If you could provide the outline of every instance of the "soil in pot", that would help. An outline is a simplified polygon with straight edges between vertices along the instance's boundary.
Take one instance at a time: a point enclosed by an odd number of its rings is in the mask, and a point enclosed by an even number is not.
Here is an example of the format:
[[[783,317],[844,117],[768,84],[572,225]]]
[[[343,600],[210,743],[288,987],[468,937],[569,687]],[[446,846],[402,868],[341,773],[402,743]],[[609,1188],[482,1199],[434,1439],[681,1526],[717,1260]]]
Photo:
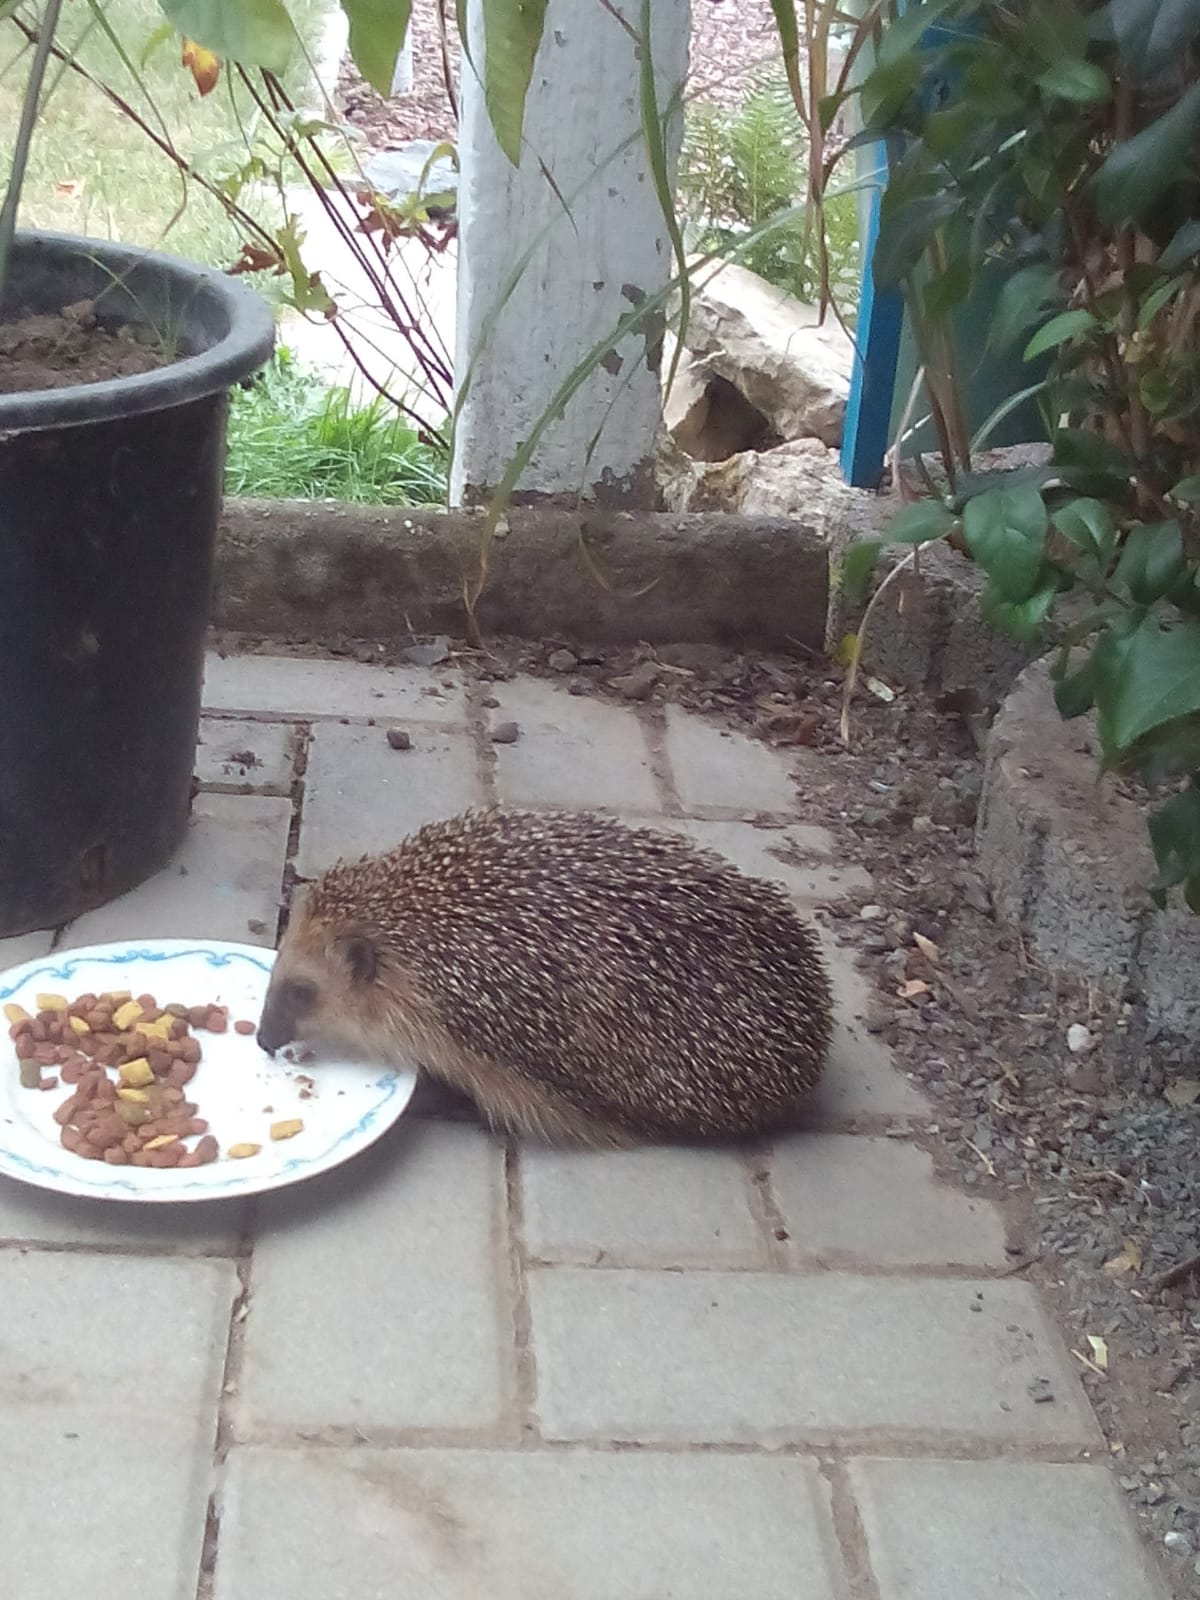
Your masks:
[[[167,365],[171,358],[155,334],[127,325],[113,329],[99,324],[92,300],[83,300],[54,314],[34,313],[0,323],[0,393],[11,394],[61,388],[142,374]]]

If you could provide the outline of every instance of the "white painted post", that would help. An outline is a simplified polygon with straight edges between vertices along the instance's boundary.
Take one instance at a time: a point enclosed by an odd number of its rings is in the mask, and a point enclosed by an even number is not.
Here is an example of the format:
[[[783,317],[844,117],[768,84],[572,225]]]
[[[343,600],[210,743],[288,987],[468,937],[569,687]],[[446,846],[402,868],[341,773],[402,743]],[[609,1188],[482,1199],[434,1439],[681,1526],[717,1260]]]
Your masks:
[[[673,277],[672,251],[641,131],[639,65],[634,40],[600,0],[549,0],[542,43],[534,65],[525,115],[525,151],[515,170],[495,142],[478,77],[464,58],[461,83],[457,375],[467,385],[459,418],[451,483],[453,504],[476,503],[494,486],[565,378],[643,295],[652,295]],[[517,488],[522,496],[583,496],[607,503],[646,507],[653,504],[653,456],[661,413],[660,342],[650,333],[629,336],[583,386],[546,433]],[[687,69],[691,0],[652,0],[652,50],[660,109],[680,93]],[[484,47],[479,0],[468,0],[473,59],[480,64]],[[642,8],[638,0],[612,0],[612,5],[637,29]],[[672,174],[683,125],[678,113],[667,130]],[[515,289],[498,313],[504,292],[531,244],[535,247]]]
[[[414,19],[410,16],[403,43],[396,61],[391,89],[391,98],[407,97],[413,93],[414,82],[412,38],[413,33]]]

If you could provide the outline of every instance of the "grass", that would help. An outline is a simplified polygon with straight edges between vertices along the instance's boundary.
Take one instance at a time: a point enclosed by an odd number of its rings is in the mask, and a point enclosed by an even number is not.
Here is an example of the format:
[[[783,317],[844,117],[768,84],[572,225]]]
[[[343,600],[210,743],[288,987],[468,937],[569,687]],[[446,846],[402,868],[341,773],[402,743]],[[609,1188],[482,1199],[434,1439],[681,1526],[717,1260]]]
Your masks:
[[[420,442],[416,433],[387,403],[377,398],[367,406],[355,407],[346,388],[330,388],[300,365],[284,348],[250,389],[234,391],[230,419],[226,490],[230,495],[309,500],[333,499],[373,505],[425,505],[445,502],[449,462],[441,452]]]
[[[20,218],[22,226],[50,228],[162,249],[210,265],[227,265],[237,254],[241,242],[219,203],[195,185],[184,187],[171,162],[103,96],[83,80],[51,62],[51,91],[35,136]],[[141,66],[143,52],[165,20],[156,0],[98,0],[112,30],[139,71],[141,88],[95,21],[86,0],[66,0],[58,37],[65,50],[78,45],[78,60],[124,98],[160,132],[164,123],[176,148],[210,176],[221,178],[243,166],[248,156],[246,137],[254,138],[253,109],[243,89],[235,88],[224,72],[212,93],[202,99],[181,60],[179,36],[166,37]],[[31,50],[13,22],[0,21],[0,190],[7,181],[12,141]],[[301,37],[310,42],[325,8],[323,0],[288,0]],[[289,89],[308,100],[309,72],[299,45],[285,80]],[[21,8],[27,22],[36,21],[37,9]]]

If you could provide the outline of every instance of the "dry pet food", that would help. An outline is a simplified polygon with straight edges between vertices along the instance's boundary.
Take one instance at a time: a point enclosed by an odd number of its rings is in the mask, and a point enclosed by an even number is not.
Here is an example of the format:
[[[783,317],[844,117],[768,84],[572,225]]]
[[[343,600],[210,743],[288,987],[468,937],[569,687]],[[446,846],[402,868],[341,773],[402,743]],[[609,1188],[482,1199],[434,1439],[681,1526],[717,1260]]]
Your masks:
[[[32,1090],[57,1088],[60,1080],[73,1091],[54,1111],[63,1147],[84,1159],[149,1168],[194,1168],[217,1160],[220,1147],[185,1091],[200,1064],[202,1049],[192,1029],[223,1033],[228,1029],[228,1010],[215,1006],[189,1008],[175,1003],[160,1007],[154,995],[119,992],[83,995],[72,1001],[58,994],[38,994],[36,1015],[13,1003],[3,1007],[19,1066],[21,1085]],[[45,1072],[57,1066],[57,1076]]]

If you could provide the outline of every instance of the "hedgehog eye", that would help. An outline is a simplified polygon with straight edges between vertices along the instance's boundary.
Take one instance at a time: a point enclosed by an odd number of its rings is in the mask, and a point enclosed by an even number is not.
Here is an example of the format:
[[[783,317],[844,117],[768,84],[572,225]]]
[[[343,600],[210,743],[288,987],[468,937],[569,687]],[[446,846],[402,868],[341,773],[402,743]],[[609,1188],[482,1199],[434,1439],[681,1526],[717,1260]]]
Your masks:
[[[307,979],[289,979],[281,987],[281,1001],[292,1014],[303,1014],[315,1006],[317,999],[316,985]]]

